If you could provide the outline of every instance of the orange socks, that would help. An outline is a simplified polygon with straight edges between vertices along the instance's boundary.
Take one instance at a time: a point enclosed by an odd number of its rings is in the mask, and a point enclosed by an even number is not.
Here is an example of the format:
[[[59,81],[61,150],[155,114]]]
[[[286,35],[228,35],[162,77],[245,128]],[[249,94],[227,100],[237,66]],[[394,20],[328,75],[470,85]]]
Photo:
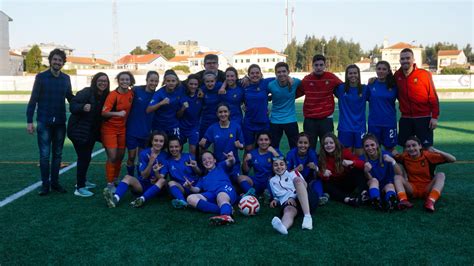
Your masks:
[[[108,183],[112,183],[114,181],[115,175],[115,164],[108,162],[106,162],[106,178]]]
[[[404,200],[408,200],[406,192],[398,192],[397,194],[400,201]]]
[[[438,190],[434,189],[429,193],[428,198],[428,199],[433,200],[431,201],[435,202],[439,199],[440,195],[440,192]]]

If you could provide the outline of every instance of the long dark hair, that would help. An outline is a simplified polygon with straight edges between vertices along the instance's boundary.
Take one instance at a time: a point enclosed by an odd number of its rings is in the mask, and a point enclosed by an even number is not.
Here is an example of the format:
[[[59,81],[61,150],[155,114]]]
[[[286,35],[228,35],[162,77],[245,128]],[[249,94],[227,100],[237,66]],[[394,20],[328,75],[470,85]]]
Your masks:
[[[362,87],[360,79],[361,79],[360,73],[360,69],[357,65],[354,64],[348,65],[345,71],[345,78],[344,89],[345,93],[349,93],[350,83],[348,79],[348,73],[349,69],[355,68],[357,70],[358,76],[358,82],[357,86],[359,98],[360,97],[362,96]]]
[[[377,146],[377,158],[381,167],[384,167],[384,163],[382,153],[379,142],[377,138],[374,134],[370,133],[368,133],[363,137],[362,141],[363,147],[367,140],[371,140],[375,142]],[[364,148],[364,155],[365,161],[369,161],[369,157],[367,153]]]
[[[376,64],[376,69],[380,64],[385,65],[388,69],[388,73],[386,79],[386,85],[388,90],[391,91],[396,85],[396,81],[394,77],[393,72],[392,72],[390,64],[386,61],[382,61],[384,60],[380,61]]]
[[[110,80],[107,74],[103,72],[98,72],[92,78],[90,87],[92,91],[96,98],[101,98],[105,99],[109,93],[110,91]],[[98,79],[103,76],[107,77],[108,83],[107,87],[103,92],[103,93],[100,97],[98,92],[99,90],[97,86]]]

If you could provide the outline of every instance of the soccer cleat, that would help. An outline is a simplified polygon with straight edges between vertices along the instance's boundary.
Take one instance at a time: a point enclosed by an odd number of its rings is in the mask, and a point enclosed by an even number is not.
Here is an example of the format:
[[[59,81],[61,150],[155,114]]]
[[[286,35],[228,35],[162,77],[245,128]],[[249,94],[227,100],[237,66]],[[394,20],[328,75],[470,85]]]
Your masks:
[[[388,212],[392,212],[397,207],[398,201],[396,196],[395,195],[391,195],[389,198],[387,203],[386,204],[386,209]]]
[[[144,198],[140,197],[137,198],[130,203],[131,206],[135,208],[139,208],[143,206],[145,202]]]
[[[363,190],[360,195],[360,200],[359,200],[361,204],[368,204],[370,202],[370,198],[369,193],[367,190]]]
[[[329,199],[330,197],[328,193],[323,193],[323,194],[320,198],[319,196],[319,200],[318,205],[321,206],[326,205],[329,201]]]
[[[86,188],[88,187],[82,187],[84,188],[80,188],[75,190],[74,195],[81,197],[89,197],[94,195],[95,194],[91,192]]]
[[[51,185],[51,190],[53,190],[57,192],[61,193],[63,194],[68,192],[58,183],[58,184]]]
[[[50,190],[49,187],[42,186],[39,190],[38,193],[39,196],[47,196],[45,195],[49,194]]]
[[[173,207],[176,209],[182,209],[187,207],[188,205],[189,204],[185,201],[180,199],[173,199],[171,202]]]
[[[97,185],[91,182],[87,181],[85,183],[85,187],[88,189],[92,189],[97,187]]]
[[[313,223],[312,218],[311,216],[307,216],[305,215],[303,219],[302,225],[302,229],[311,230],[313,229]]]
[[[288,233],[287,228],[285,227],[280,219],[281,218],[279,218],[275,216],[272,220],[271,223],[273,228],[280,233],[284,235],[287,235]]]
[[[116,198],[109,188],[107,186],[103,191],[103,195],[106,201],[108,207],[111,208],[115,208],[118,202]]]
[[[115,193],[116,189],[116,185],[113,183],[108,183],[106,187],[112,194]]]
[[[381,202],[380,198],[375,198],[371,200],[371,204],[373,209],[377,210],[381,210],[382,208]]]
[[[214,216],[209,219],[211,225],[215,225],[217,226],[222,225],[226,225],[234,223],[234,222],[233,218],[229,215],[221,215],[217,216]]]
[[[424,207],[426,211],[430,212],[434,212],[435,210],[435,203],[434,201],[430,199],[426,199],[425,204],[424,202]]]
[[[401,210],[408,209],[413,207],[413,204],[407,200],[401,200],[398,204],[398,209]]]
[[[359,207],[359,199],[357,198],[349,198],[349,200],[345,203],[351,206],[356,208]]]
[[[252,188],[254,187],[250,188],[247,192],[242,195],[242,198],[246,196],[254,196],[254,197],[256,196],[256,192],[254,188]]]

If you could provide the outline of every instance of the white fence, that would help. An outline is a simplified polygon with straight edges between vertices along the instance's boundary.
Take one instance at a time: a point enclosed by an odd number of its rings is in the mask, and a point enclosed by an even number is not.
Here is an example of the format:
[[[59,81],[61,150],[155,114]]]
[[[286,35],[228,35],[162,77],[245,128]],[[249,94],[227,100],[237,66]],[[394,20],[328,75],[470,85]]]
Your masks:
[[[433,79],[436,88],[451,89],[474,89],[474,75],[433,75]],[[31,91],[35,77],[33,76],[0,76],[0,91]],[[71,81],[74,92],[90,85],[92,75],[78,75],[76,76],[71,76]],[[369,78],[376,76],[375,72],[361,72],[361,78],[363,83],[366,83]],[[108,75],[112,82],[112,87],[116,86],[114,79],[115,75],[120,71],[113,71],[107,70],[105,71]],[[145,84],[145,75],[135,75],[136,84]],[[291,73],[291,76],[302,79],[302,78],[309,73]],[[264,77],[273,77],[275,73],[264,73]],[[343,80],[344,80],[344,73],[335,73]],[[186,75],[179,75],[180,80],[186,79]]]

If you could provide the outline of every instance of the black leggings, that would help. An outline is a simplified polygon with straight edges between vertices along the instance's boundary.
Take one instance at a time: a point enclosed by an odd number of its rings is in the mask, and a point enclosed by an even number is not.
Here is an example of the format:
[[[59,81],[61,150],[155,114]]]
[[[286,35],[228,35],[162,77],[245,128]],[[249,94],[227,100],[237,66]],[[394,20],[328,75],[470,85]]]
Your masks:
[[[77,180],[77,184],[76,184],[78,189],[81,188],[85,187],[86,177],[87,172],[90,164],[92,151],[94,147],[95,142],[83,144],[80,144],[73,142],[74,147],[77,154],[77,177],[76,175]]]
[[[333,200],[344,202],[345,197],[350,197],[356,191],[358,197],[362,191],[367,189],[367,183],[364,176],[363,171],[353,169],[350,173],[346,175],[343,180],[337,181],[333,181],[331,180],[327,181],[323,181],[323,187],[324,191],[328,193]]]

